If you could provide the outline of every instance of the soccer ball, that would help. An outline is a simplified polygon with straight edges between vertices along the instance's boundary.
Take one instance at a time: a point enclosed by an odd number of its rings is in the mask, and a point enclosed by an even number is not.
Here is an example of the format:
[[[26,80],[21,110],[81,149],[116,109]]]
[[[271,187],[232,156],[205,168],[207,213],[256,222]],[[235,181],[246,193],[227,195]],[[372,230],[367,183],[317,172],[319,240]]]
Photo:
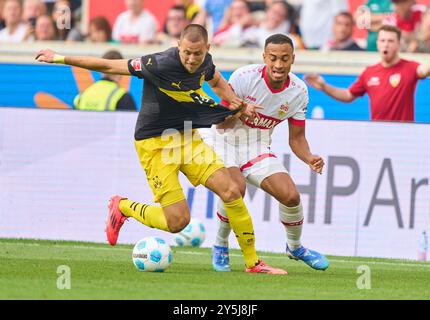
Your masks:
[[[132,259],[134,264],[139,271],[148,271],[163,272],[171,264],[172,260],[172,252],[170,246],[166,242],[166,241],[158,237],[147,237],[138,241],[135,245],[133,249]]]
[[[203,223],[199,220],[195,218],[191,218],[190,222],[182,231],[175,235],[175,241],[178,246],[188,246],[197,247],[201,246],[205,239],[206,232]]]

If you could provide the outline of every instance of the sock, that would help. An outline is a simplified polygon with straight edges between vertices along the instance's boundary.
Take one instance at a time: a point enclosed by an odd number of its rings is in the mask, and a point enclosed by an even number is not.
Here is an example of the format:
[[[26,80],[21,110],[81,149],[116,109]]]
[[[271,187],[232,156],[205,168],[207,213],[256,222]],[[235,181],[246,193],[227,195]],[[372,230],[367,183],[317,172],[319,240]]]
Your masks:
[[[231,227],[227,215],[226,211],[224,207],[224,203],[220,200],[218,200],[217,208],[218,208],[217,214],[218,218],[218,226],[216,238],[215,243],[215,245],[224,247],[228,246],[228,241],[231,230]]]
[[[295,250],[301,246],[301,240],[300,242],[302,232],[303,222],[303,210],[301,202],[297,207],[287,207],[279,203],[279,212],[280,220],[284,226],[286,230],[287,238],[287,244],[291,250]]]
[[[120,211],[127,217],[131,217],[151,228],[155,228],[169,232],[167,221],[162,208],[161,207],[149,205],[131,201],[127,199],[122,199],[119,204]]]
[[[235,234],[245,259],[245,263],[248,268],[252,268],[258,263],[258,259],[257,254],[255,248],[255,239],[253,226],[251,218],[248,211],[242,198],[233,201],[225,204],[225,209],[232,228]]]

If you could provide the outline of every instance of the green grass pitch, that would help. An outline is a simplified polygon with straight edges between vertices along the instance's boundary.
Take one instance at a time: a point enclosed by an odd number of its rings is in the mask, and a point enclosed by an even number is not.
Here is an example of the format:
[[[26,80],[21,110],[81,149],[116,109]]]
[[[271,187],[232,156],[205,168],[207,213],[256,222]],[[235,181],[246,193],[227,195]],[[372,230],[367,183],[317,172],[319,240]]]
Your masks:
[[[246,300],[329,299],[430,299],[430,263],[401,260],[340,257],[329,256],[331,267],[324,272],[313,270],[301,262],[289,260],[285,254],[259,253],[266,263],[285,268],[289,271],[289,276],[279,276],[259,274],[248,274],[244,272],[243,261],[239,251],[232,249],[231,256],[232,273],[219,273],[212,271],[210,252],[209,248],[183,248],[173,247],[173,264],[163,273],[137,272],[131,260],[132,245],[119,245],[113,248],[107,245],[90,243],[7,239],[0,239],[0,299],[139,299],[162,300]],[[57,289],[57,268],[63,264],[71,268],[71,288],[64,290]],[[367,266],[370,271],[370,289],[358,289],[357,280],[362,274],[358,272],[360,266]]]

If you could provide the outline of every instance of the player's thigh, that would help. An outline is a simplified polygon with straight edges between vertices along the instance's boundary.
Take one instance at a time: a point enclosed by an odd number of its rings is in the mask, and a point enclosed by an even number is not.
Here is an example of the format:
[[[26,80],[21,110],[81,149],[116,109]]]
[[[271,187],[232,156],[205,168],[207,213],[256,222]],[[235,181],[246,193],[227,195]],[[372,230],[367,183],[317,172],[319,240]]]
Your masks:
[[[208,178],[215,172],[225,167],[222,160],[215,152],[212,148],[202,141],[197,131],[195,130],[192,141],[186,141],[183,147],[184,156],[184,160],[180,167],[180,171],[185,174],[188,179],[194,186],[205,185]]]
[[[166,161],[165,156],[165,149],[163,149],[163,142],[157,137],[153,138],[137,141],[135,141],[135,145],[141,165],[145,172],[151,189],[154,195],[153,201],[160,203],[163,208],[186,199],[178,178],[180,167],[180,161]]]
[[[297,206],[300,202],[300,196],[298,192],[297,188],[294,182],[289,174],[285,172],[277,172],[269,175],[261,181],[260,187],[266,192],[271,195],[281,203],[286,206],[292,207],[293,206]]]

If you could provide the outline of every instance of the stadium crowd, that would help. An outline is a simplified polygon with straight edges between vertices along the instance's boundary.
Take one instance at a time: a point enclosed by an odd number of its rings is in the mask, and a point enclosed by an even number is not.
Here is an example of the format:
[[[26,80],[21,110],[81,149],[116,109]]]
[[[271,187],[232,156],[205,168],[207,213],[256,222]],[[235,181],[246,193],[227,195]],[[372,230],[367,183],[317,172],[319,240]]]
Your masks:
[[[182,30],[190,23],[197,23],[208,27],[213,46],[234,48],[245,47],[262,47],[266,38],[271,34],[280,33],[290,36],[298,49],[327,50],[361,50],[376,51],[376,30],[384,24],[395,25],[402,31],[402,40],[401,51],[430,53],[430,9],[422,5],[418,5],[415,0],[364,0],[365,7],[351,13],[348,0],[200,0],[176,0],[166,14],[164,25],[146,8],[144,0],[124,0],[127,10],[119,14],[112,26],[106,17],[98,16],[91,19],[88,24],[87,32],[82,32],[82,0],[0,0],[0,43],[12,43],[43,41],[80,41],[114,43],[158,44],[167,46],[174,45]],[[355,27],[368,29],[367,41],[357,41],[353,37]]]

